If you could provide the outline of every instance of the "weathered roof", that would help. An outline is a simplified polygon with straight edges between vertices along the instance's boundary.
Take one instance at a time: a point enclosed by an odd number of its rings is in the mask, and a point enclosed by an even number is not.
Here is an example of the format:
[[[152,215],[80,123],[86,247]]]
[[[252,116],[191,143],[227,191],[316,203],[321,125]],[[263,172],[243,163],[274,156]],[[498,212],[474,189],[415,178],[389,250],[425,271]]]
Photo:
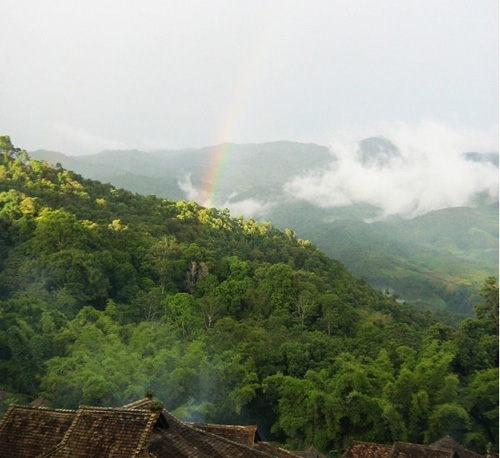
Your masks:
[[[255,449],[266,453],[273,457],[280,458],[298,458],[300,455],[295,452],[288,451],[284,449],[274,445],[267,442],[257,442],[254,447]]]
[[[58,445],[70,427],[76,415],[76,411],[68,410],[41,408],[34,408],[25,406],[11,405],[0,423],[0,456],[4,458],[28,458],[37,456],[52,449]]]
[[[250,447],[252,447],[260,440],[258,436],[256,425],[227,425],[207,423],[190,423],[186,422],[185,424],[193,427],[216,435]]]
[[[318,451],[315,447],[311,446],[306,450],[304,451],[294,451],[293,453],[299,456],[309,458],[327,458],[327,456]]]
[[[119,408],[106,408],[82,406],[77,411],[12,405],[0,423],[0,457],[5,458],[85,458],[94,456],[114,458],[212,458],[290,458],[302,456],[320,458],[325,456],[312,447],[304,452],[291,452],[260,440],[256,426],[222,425],[203,423],[184,423],[164,409],[162,404],[148,397]],[[398,442],[391,446],[356,441],[352,441],[343,458],[480,458],[481,456],[464,448],[450,437],[446,437],[429,446]]]
[[[48,457],[67,458],[86,458],[91,456],[120,457],[136,457],[142,451],[152,429],[161,413],[142,410],[133,410],[121,408],[105,408],[81,406],[78,410],[75,418],[59,445],[52,451],[44,455]]]
[[[396,442],[393,447],[392,452],[390,455],[390,458],[454,458],[456,453],[452,450],[433,448],[424,445],[400,442]]]
[[[446,435],[446,436],[437,441],[432,444],[430,444],[430,447],[445,448],[449,449],[456,450],[463,448],[460,444],[449,435]]]
[[[351,441],[349,446],[345,453],[344,452],[343,458],[390,458],[392,451],[393,446],[387,446],[373,443],[356,441]]]
[[[430,445],[430,447],[435,448],[454,450],[457,454],[458,458],[481,458],[482,455],[476,453],[466,449],[459,443],[450,436],[446,434],[446,436]]]
[[[262,451],[234,441],[207,431],[204,431],[181,421],[165,410],[164,412],[168,425],[168,429],[161,431],[153,437],[148,446],[148,450],[157,458],[206,458],[210,457],[229,458],[263,458],[278,457],[278,455]]]
[[[137,400],[131,403],[130,403],[123,406],[121,407],[125,409],[140,410],[151,410],[152,406],[158,403],[159,402],[155,401],[150,397],[145,397],[145,398]]]
[[[46,398],[42,396],[40,396],[33,401],[30,404],[31,407],[48,407],[48,408],[52,407],[50,401]]]
[[[228,457],[261,457],[288,458],[297,457],[297,455],[265,442],[261,442],[256,425],[228,425],[205,423],[182,422],[164,409],[163,414],[169,426],[168,430],[159,433],[155,432],[151,437],[148,448],[152,456],[164,458],[177,457],[203,457],[207,456]],[[145,398],[126,405],[125,408],[132,409],[149,409],[155,404],[151,398]],[[193,453],[193,445],[197,450]],[[210,450],[210,454],[206,455],[207,450]]]

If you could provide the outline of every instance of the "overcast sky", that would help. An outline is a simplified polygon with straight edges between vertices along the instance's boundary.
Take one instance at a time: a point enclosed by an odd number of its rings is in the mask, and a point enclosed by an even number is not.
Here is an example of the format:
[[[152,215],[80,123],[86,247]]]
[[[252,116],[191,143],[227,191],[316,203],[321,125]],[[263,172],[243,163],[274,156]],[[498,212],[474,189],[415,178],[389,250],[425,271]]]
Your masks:
[[[344,129],[373,131],[381,123],[439,123],[457,131],[466,130],[489,135],[490,144],[497,143],[498,107],[498,0],[147,0],[1,0],[0,5],[0,133],[11,135],[14,145],[30,150],[45,148],[72,154],[94,153],[109,148],[137,148],[142,149],[200,147],[227,141],[240,143],[286,140],[320,143],[329,146]]]

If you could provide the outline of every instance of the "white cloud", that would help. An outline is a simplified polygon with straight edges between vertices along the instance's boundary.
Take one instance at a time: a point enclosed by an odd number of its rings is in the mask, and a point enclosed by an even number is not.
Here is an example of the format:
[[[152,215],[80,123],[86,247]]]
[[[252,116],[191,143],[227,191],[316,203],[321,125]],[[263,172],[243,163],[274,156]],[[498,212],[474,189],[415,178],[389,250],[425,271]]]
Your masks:
[[[200,201],[201,196],[201,192],[196,188],[192,182],[191,177],[189,173],[178,179],[178,185],[181,191],[185,192],[186,200],[191,201]]]
[[[272,202],[266,202],[260,201],[256,199],[251,198],[247,198],[242,200],[236,201],[227,201],[222,204],[221,207],[228,208],[233,216],[243,216],[247,218],[252,218],[261,219],[266,217],[269,212],[276,204]]]
[[[478,193],[485,193],[493,199],[498,199],[498,168],[488,163],[476,163],[466,160],[462,154],[470,151],[485,152],[498,152],[498,128],[482,131],[460,130],[438,122],[424,121],[413,125],[406,123],[386,123],[362,132],[354,129],[337,134],[331,148],[334,158],[329,169],[293,179],[285,185],[285,192],[293,197],[308,201],[325,208],[360,203],[372,204],[382,209],[384,216],[399,214],[405,216],[414,216],[433,210],[449,207],[471,205]],[[371,136],[383,136],[399,148],[400,157],[387,162],[384,166],[362,163],[358,157],[359,141]]]

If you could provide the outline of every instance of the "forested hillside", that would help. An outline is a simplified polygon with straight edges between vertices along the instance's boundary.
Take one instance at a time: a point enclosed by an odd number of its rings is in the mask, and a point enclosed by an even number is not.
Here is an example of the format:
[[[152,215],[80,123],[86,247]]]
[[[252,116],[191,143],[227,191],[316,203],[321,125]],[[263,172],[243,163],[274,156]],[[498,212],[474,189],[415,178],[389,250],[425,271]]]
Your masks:
[[[279,229],[291,228],[301,238],[309,239],[326,254],[341,261],[352,272],[379,290],[389,290],[403,300],[468,316],[473,315],[473,306],[479,300],[478,291],[484,278],[493,275],[498,276],[498,197],[485,192],[478,192],[469,206],[446,208],[428,212],[417,217],[403,217],[381,218],[382,209],[373,204],[355,203],[329,206],[326,197],[317,201],[309,201],[296,195],[291,184],[300,177],[317,177],[329,170],[337,170],[331,178],[332,183],[346,177],[336,169],[339,159],[325,146],[292,142],[273,142],[258,144],[225,144],[199,149],[147,152],[134,150],[124,151],[103,151],[97,154],[78,157],[40,150],[31,153],[32,157],[46,160],[53,165],[58,163],[88,178],[100,180],[145,195],[151,194],[170,199],[204,200],[203,189],[214,189],[213,205],[230,208],[233,214],[250,216],[261,222],[270,221]],[[399,148],[384,137],[370,137],[358,143],[358,151],[351,151],[361,171],[370,171],[372,166],[388,173],[392,160],[402,160]],[[498,153],[467,153],[462,155],[463,167],[472,170],[480,164],[498,177]],[[354,182],[358,180],[353,170],[350,176]],[[398,170],[391,170],[393,175],[399,176]]]
[[[282,231],[251,219],[232,218],[228,211],[201,207],[195,203],[140,196],[32,159],[4,136],[0,138],[0,387],[10,394],[2,403],[29,402],[42,395],[56,407],[74,408],[80,404],[117,405],[142,397],[148,389],[181,419],[220,423],[257,424],[264,438],[297,449],[312,445],[333,456],[341,452],[351,438],[382,443],[400,440],[429,443],[447,434],[477,451],[498,450],[498,280],[485,278],[476,312],[456,329],[438,322],[435,317],[373,289],[307,241],[298,239],[292,230]]]

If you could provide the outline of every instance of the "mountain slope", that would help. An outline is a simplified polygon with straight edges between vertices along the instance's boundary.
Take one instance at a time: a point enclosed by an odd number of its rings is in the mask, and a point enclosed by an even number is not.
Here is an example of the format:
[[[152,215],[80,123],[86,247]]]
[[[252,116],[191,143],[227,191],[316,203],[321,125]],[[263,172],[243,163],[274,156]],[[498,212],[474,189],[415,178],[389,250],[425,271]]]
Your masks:
[[[342,262],[354,273],[363,277],[377,288],[390,290],[404,300],[421,302],[462,313],[470,314],[477,299],[477,287],[488,275],[498,275],[498,203],[479,206],[443,209],[412,219],[393,218],[379,221],[380,211],[376,206],[357,204],[322,208],[285,193],[284,186],[294,177],[317,173],[331,167],[336,161],[327,148],[316,145],[287,142],[244,145],[226,144],[208,148],[144,153],[137,151],[109,151],[90,156],[74,157],[54,156],[42,151],[34,152],[32,156],[60,162],[85,176],[105,181],[136,192],[178,199],[184,198],[201,201],[203,188],[216,189],[214,200],[234,213],[252,216],[261,221],[271,221],[280,229],[291,228],[302,238],[311,240],[326,253]],[[368,167],[382,167],[400,159],[401,153],[395,145],[383,138],[371,138],[360,143],[359,160]],[[465,158],[472,163],[486,163],[496,166],[498,155],[490,154],[468,153]],[[211,175],[218,180],[205,183],[208,170],[215,168],[218,173]],[[219,162],[210,164],[215,157]]]

